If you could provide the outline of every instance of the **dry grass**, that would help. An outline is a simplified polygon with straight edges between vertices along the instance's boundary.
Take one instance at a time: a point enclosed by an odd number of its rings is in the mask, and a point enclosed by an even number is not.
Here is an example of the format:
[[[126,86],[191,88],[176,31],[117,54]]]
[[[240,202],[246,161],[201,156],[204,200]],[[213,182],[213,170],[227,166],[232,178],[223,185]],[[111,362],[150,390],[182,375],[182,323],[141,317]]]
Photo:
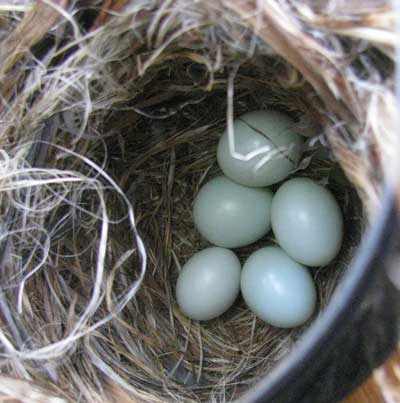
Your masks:
[[[294,347],[304,329],[278,330],[257,321],[240,300],[221,319],[199,324],[182,317],[175,303],[174,286],[179,268],[189,256],[206,245],[193,228],[190,203],[203,182],[218,173],[214,152],[220,133],[233,117],[250,110],[272,108],[289,112],[297,122],[298,131],[308,138],[299,174],[325,182],[338,198],[346,218],[346,237],[342,253],[332,266],[313,272],[319,289],[319,305],[322,310],[356,249],[363,226],[377,210],[383,183],[397,170],[396,102],[393,87],[393,9],[379,2],[369,2],[362,10],[359,3],[332,14],[336,2],[326,2],[319,8],[306,2],[274,1],[267,3],[204,1],[95,1],[73,4],[65,1],[39,2],[31,9],[27,1],[7,2],[0,9],[0,206],[3,218],[0,248],[2,263],[0,306],[1,371],[9,377],[0,379],[0,397],[35,402],[83,401],[87,402],[130,401],[134,402],[199,401],[224,402],[238,396]],[[238,252],[242,260],[257,246],[274,240],[270,238]]]

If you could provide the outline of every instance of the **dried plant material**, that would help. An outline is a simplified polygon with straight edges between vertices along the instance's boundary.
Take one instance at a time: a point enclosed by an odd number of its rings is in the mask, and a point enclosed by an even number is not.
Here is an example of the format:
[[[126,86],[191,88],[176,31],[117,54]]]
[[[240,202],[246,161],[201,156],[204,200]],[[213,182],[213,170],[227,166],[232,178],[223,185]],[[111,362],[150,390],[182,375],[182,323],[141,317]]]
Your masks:
[[[65,399],[54,396],[49,395],[47,391],[38,387],[31,383],[2,376],[0,378],[0,401],[4,401],[8,403],[66,403]],[[58,392],[62,395],[62,393]]]
[[[206,323],[191,322],[181,314],[175,301],[175,283],[180,267],[194,253],[206,245],[194,229],[191,203],[201,184],[218,173],[215,151],[220,134],[238,116],[251,110],[272,108],[289,113],[295,120],[308,145],[296,175],[305,175],[330,186],[346,216],[346,237],[340,257],[328,268],[314,273],[322,310],[357,248],[363,228],[374,218],[385,181],[398,181],[397,101],[394,91],[394,45],[397,41],[394,10],[384,1],[303,1],[279,0],[260,1],[116,0],[15,2],[0,1],[0,206],[2,219],[0,237],[0,323],[1,368],[0,399],[48,402],[227,402],[239,396],[283,359],[295,346],[305,328],[279,331],[257,320],[240,300],[222,318]],[[255,248],[274,241],[270,238],[238,252],[242,259]]]

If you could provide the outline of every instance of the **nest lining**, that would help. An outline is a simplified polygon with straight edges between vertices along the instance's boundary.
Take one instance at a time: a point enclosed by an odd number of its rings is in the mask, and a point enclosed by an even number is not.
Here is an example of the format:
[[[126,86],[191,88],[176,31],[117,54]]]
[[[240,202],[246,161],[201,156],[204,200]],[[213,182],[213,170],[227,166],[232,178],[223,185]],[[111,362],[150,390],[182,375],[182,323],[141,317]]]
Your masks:
[[[134,322],[142,334],[153,337],[151,347],[142,342],[143,353],[153,364],[157,363],[160,378],[171,388],[176,400],[205,401],[223,396],[227,401],[239,395],[260,376],[267,373],[282,356],[290,351],[304,329],[279,330],[259,322],[240,299],[222,318],[205,323],[193,323],[180,313],[175,301],[175,284],[179,268],[193,253],[209,246],[195,230],[192,215],[192,201],[201,184],[221,173],[216,163],[216,145],[225,125],[226,108],[219,106],[226,104],[226,93],[223,89],[210,92],[203,101],[162,121],[163,143],[157,138],[159,124],[150,118],[143,118],[133,134],[129,129],[124,138],[128,150],[131,137],[135,138],[135,148],[124,156],[122,188],[133,195],[137,214],[137,223],[150,257],[148,272],[138,296],[139,309],[127,319],[128,323]],[[311,177],[316,180],[328,182],[342,206],[346,220],[346,241],[340,258],[326,268],[313,272],[318,284],[320,308],[325,306],[341,272],[349,262],[359,240],[362,221],[362,208],[354,190],[329,154],[318,156],[319,147],[310,146],[303,159],[303,169],[293,174]],[[279,71],[279,61],[272,59],[257,60],[256,56],[253,62],[238,71],[235,82],[237,97],[233,105],[237,115],[250,110],[280,106],[282,110],[308,118],[299,109],[305,102],[301,100],[302,86],[295,91],[260,85],[276,79],[271,71],[266,77],[257,77],[254,65],[271,65],[271,70]],[[256,244],[235,250],[243,261],[255,249],[274,242],[271,236]],[[256,94],[249,92],[249,82],[255,82],[255,87],[262,88]],[[113,153],[109,143],[110,158],[121,156],[119,145]],[[118,114],[110,116],[110,124],[117,119]],[[226,82],[226,74],[222,72],[219,79]],[[159,88],[155,80],[151,85]],[[276,89],[278,95],[270,94]]]
[[[290,53],[275,55],[261,31],[256,35],[245,4],[222,16],[222,4],[202,3],[198,8],[178,1],[172,9],[155,3],[138,10],[133,5],[100,23],[100,31],[88,31],[88,40],[76,49],[70,44],[76,28],[63,21],[56,27],[62,32],[61,41],[48,46],[54,53],[43,72],[29,57],[21,62],[12,51],[2,69],[25,84],[1,113],[7,124],[3,125],[2,208],[6,222],[5,273],[1,284],[7,298],[1,307],[6,325],[1,333],[4,350],[3,371],[12,376],[33,381],[43,397],[57,396],[68,401],[127,401],[166,402],[228,401],[241,395],[291,350],[307,326],[289,331],[272,328],[255,319],[240,299],[222,318],[199,325],[182,316],[175,303],[174,287],[180,264],[206,245],[194,229],[191,212],[193,198],[202,183],[219,173],[215,158],[216,144],[227,120],[253,109],[279,109],[295,117],[299,132],[311,136],[298,174],[326,182],[339,201],[345,217],[346,238],[339,258],[329,267],[313,272],[318,288],[320,310],[325,306],[338,280],[354,254],[364,222],[363,208],[371,216],[377,205],[380,183],[385,175],[385,166],[375,170],[375,179],[368,176],[377,161],[372,161],[370,145],[390,156],[380,141],[392,142],[385,126],[376,125],[372,106],[391,115],[391,92],[385,81],[390,77],[390,49],[346,40],[330,33],[301,55],[305,59],[322,48],[332,58],[320,61],[318,73],[324,78],[330,61],[345,63],[341,98],[324,97],[326,88],[292,66]],[[269,238],[237,251],[242,261],[255,248],[274,242]],[[289,8],[293,26],[303,35],[299,10]],[[275,7],[253,14],[277,18]],[[6,395],[21,398],[21,386]],[[12,81],[4,89],[3,98],[11,95]],[[86,21],[78,11],[73,22]],[[385,77],[377,79],[367,67]],[[370,116],[362,124],[357,117]],[[16,318],[7,320],[7,311]],[[374,60],[377,51],[382,57]]]

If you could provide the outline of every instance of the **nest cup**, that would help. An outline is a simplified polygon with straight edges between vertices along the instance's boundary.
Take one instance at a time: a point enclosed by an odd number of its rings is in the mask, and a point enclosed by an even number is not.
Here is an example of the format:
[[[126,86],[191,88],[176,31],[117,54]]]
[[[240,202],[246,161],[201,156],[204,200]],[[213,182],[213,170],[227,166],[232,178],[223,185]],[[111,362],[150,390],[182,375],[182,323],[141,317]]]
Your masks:
[[[1,332],[3,376],[0,391],[7,397],[23,400],[28,393],[33,401],[222,402],[240,398],[300,345],[305,331],[324,310],[356,252],[363,230],[372,222],[380,205],[381,190],[397,162],[394,129],[396,105],[393,89],[394,57],[389,26],[381,27],[391,10],[379,2],[342,7],[336,2],[316,4],[271,1],[269,6],[244,2],[116,2],[105,8],[96,1],[89,5],[63,3],[8,10],[4,17],[2,48],[1,160],[2,256]],[[345,217],[345,237],[340,255],[329,266],[312,271],[318,290],[318,310],[306,325],[290,330],[276,329],[258,320],[239,297],[234,306],[220,318],[207,322],[191,321],[180,313],[175,298],[175,285],[179,270],[191,255],[208,246],[193,227],[192,202],[201,184],[220,173],[216,160],[216,146],[228,122],[247,111],[274,109],[290,114],[305,142],[302,160],[293,176],[308,176],[327,186],[336,196]],[[236,250],[242,261],[254,250],[274,242],[271,234],[254,245]],[[43,24],[45,15],[48,26],[27,40],[22,34],[33,21]],[[30,52],[16,52],[15,42]],[[362,36],[375,29],[376,38]]]

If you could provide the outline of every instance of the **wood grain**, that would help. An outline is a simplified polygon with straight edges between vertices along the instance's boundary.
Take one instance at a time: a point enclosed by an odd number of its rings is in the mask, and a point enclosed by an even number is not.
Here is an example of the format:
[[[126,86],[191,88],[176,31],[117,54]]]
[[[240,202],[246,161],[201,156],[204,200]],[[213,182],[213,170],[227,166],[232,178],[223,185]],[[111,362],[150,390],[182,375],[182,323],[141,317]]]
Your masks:
[[[400,403],[400,352],[398,349],[385,363],[383,366],[374,371],[373,375],[361,386],[348,397],[343,403]]]

